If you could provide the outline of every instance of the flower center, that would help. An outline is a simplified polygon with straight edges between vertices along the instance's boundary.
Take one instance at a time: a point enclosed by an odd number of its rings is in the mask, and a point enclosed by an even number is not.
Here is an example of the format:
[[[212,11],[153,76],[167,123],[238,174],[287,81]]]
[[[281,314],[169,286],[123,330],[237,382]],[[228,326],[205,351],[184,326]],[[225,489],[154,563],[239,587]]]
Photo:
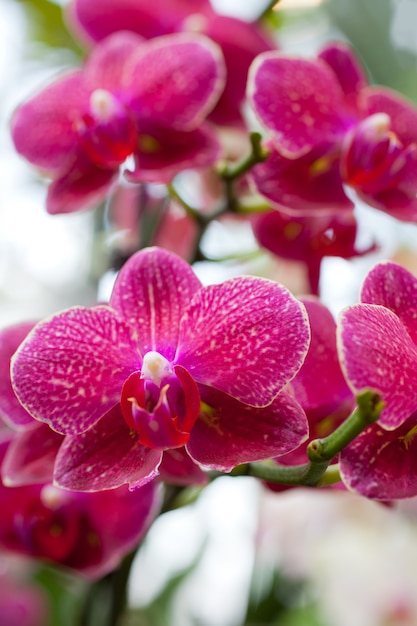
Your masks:
[[[82,145],[88,156],[96,165],[107,168],[114,168],[122,164],[135,148],[137,137],[136,124],[128,109],[111,93],[103,89],[98,89],[91,93],[88,111],[77,120],[75,124],[76,131],[80,137]]]
[[[144,355],[141,371],[133,372],[126,381],[122,389],[121,402],[122,411],[126,422],[131,429],[137,433],[141,444],[156,450],[166,450],[184,446],[188,442],[191,430],[200,412],[200,396],[196,383],[186,369],[178,365],[172,365],[164,356],[157,352],[151,351]]]

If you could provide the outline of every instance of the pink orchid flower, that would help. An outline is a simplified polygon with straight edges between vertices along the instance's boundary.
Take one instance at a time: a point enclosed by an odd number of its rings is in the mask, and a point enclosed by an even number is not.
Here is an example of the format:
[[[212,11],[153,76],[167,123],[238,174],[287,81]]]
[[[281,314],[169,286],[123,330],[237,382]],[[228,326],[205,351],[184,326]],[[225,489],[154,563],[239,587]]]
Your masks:
[[[417,110],[412,104],[392,90],[376,86],[368,86],[364,71],[350,48],[346,44],[334,43],[324,47],[314,60],[276,52],[265,52],[256,58],[250,69],[247,91],[250,103],[259,120],[269,133],[266,145],[271,151],[269,159],[253,168],[253,180],[256,188],[279,209],[302,214],[309,212],[350,211],[354,205],[345,192],[344,186],[349,186],[369,205],[386,212],[401,220],[417,221]]]
[[[101,577],[116,567],[124,556],[138,545],[156,514],[160,499],[156,484],[152,483],[132,492],[125,486],[112,490],[95,493],[79,493],[60,489],[49,483],[10,487],[0,484],[0,503],[2,514],[0,521],[0,546],[6,551],[52,562],[83,574],[92,579]],[[0,445],[0,461],[7,450],[8,441],[2,441]]]
[[[318,295],[322,260],[326,257],[338,257],[349,259],[367,254],[376,248],[375,243],[362,250],[356,248],[357,224],[353,214],[323,214],[298,216],[285,213],[280,211],[273,210],[256,216],[252,219],[252,227],[256,238],[260,245],[279,257],[301,262],[306,266],[311,295]]]
[[[417,422],[417,278],[400,266],[391,262],[377,264],[365,278],[361,293],[361,303],[352,306],[341,313],[338,340],[342,368],[353,392],[357,394],[368,388],[380,393],[385,404],[377,423],[371,425],[341,453],[341,472],[343,480],[348,487],[368,497],[386,500],[417,496],[416,438]]]
[[[133,171],[125,172],[129,179],[135,181],[168,182],[180,170],[211,165],[219,156],[220,146],[213,128],[204,122],[224,87],[224,64],[220,49],[209,39],[201,35],[185,34],[168,35],[147,42],[132,32],[119,32],[98,44],[82,69],[68,72],[17,108],[12,119],[12,135],[17,151],[35,166],[49,174],[53,180],[48,192],[47,209],[50,213],[70,212],[94,205],[104,198],[116,180],[120,168],[131,154],[136,162]]]
[[[75,307],[37,324],[12,358],[12,382],[19,401],[34,418],[48,424],[65,438],[58,452],[54,473],[56,483],[69,489],[82,490],[108,489],[127,483],[132,487],[142,485],[155,476],[165,452],[185,450],[194,461],[206,467],[228,471],[240,463],[278,456],[298,446],[307,436],[307,424],[304,412],[285,387],[301,366],[308,348],[310,335],[305,309],[285,288],[271,281],[250,277],[238,277],[217,285],[203,287],[189,265],[177,256],[163,249],[151,248],[136,253],[120,271],[108,306]]]
[[[77,37],[88,44],[99,42],[109,35],[121,30],[132,31],[147,39],[176,32],[196,32],[206,35],[220,46],[224,55],[227,71],[227,82],[224,90],[209,117],[215,124],[243,127],[242,106],[244,101],[248,69],[254,58],[262,52],[276,48],[274,41],[260,24],[246,22],[229,16],[216,14],[208,0],[158,0],[151,2],[144,0],[103,0],[99,2],[92,0],[72,0],[67,8],[67,23]]]

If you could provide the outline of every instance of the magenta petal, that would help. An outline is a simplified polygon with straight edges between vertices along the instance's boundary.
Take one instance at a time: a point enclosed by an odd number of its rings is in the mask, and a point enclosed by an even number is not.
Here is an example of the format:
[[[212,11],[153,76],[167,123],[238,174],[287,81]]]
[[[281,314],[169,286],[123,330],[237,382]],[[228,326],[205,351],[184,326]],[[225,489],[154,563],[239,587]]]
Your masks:
[[[335,42],[325,46],[317,56],[328,64],[335,73],[343,91],[347,103],[354,109],[358,109],[358,97],[362,89],[367,86],[368,82],[367,77],[360,63],[350,47],[342,42]]]
[[[185,367],[197,382],[220,390],[247,404],[259,407],[268,405],[299,369],[304,359],[310,339],[308,322],[304,306],[293,297],[287,289],[276,283],[265,279],[249,277],[237,277],[220,284],[204,287],[196,293],[181,322],[178,348],[175,361]]]
[[[150,124],[142,124],[142,133],[139,137],[138,148],[135,154],[135,171],[126,171],[125,176],[131,182],[152,182],[169,183],[175,175],[184,170],[189,169],[206,167],[213,164],[220,157],[221,147],[217,135],[213,128],[204,122],[199,128],[188,132],[175,130],[170,128],[156,127]]]
[[[80,435],[65,437],[56,459],[54,479],[58,486],[77,491],[86,491],[90,492],[111,489],[127,484],[132,488],[139,487],[147,483],[158,474],[157,469],[163,453],[145,447],[138,443],[137,437],[131,433],[122,416],[119,405],[110,410],[95,426]]]
[[[152,349],[164,355],[168,360],[172,360],[177,346],[180,320],[194,293],[201,288],[201,283],[189,265],[179,257],[161,248],[150,248],[141,251],[132,256],[123,267],[117,278],[110,301],[111,306],[136,330],[143,355]]]
[[[82,71],[74,71],[60,78],[23,104],[15,111],[11,124],[12,137],[17,151],[34,165],[52,174],[64,171],[68,164],[72,162],[74,151],[78,141],[77,133],[74,126],[74,122],[87,106],[90,93],[84,82]]]
[[[370,426],[347,447],[342,451],[340,459],[340,468],[343,481],[348,487],[366,497],[387,500],[413,497],[417,495],[417,440],[415,433],[417,424],[416,415],[413,415],[397,429],[390,431],[383,430],[377,423]]]
[[[209,39],[200,35],[176,34],[157,38],[141,45],[137,53],[132,57],[125,83],[126,90],[130,92],[130,106],[138,115],[140,128],[140,119],[149,120],[156,124],[180,130],[191,130],[197,128],[215,105],[223,89],[225,81],[224,61],[219,47]]]
[[[8,448],[2,466],[1,471],[3,482],[8,486],[16,486],[28,484],[51,482],[56,455],[63,440],[63,436],[55,432],[46,425],[35,422],[36,427],[20,434],[13,439]]]
[[[366,389],[373,389],[382,394],[382,398],[385,403],[379,421],[384,428],[393,429],[402,424],[417,408],[417,348],[400,319],[391,311],[383,306],[364,304],[358,304],[347,309],[341,314],[338,341],[342,369],[353,390],[357,394]]]
[[[178,448],[164,451],[162,461],[158,469],[160,479],[164,482],[182,486],[195,485],[205,485],[208,481],[208,474],[202,470],[199,465],[192,460],[185,448]]]
[[[343,93],[333,72],[323,60],[308,60],[276,52],[266,52],[257,57],[250,68],[248,82],[248,96],[258,118],[273,134],[275,146],[285,155],[293,159],[307,153],[314,146],[319,145],[326,141],[336,141],[346,129],[346,123],[343,119]]]
[[[22,406],[18,400],[12,387],[10,379],[10,360],[16,350],[34,326],[36,322],[24,322],[0,330],[0,416],[11,428],[20,429],[37,425],[31,416]]]
[[[67,7],[67,21],[77,35],[97,42],[116,31],[130,30],[141,35],[146,38],[152,38],[176,30],[181,21],[195,13],[211,13],[210,5],[208,0],[177,0],[170,2],[163,0],[155,0],[151,3],[147,0],[98,0],[72,0]]]
[[[417,305],[417,278],[403,267],[392,262],[384,262],[376,265],[367,275],[364,281],[361,292],[361,302],[365,303],[382,305],[394,312],[401,320],[414,342],[417,343],[417,321],[416,317]]]
[[[80,155],[66,172],[49,186],[46,204],[48,213],[53,214],[58,214],[69,213],[83,209],[92,208],[100,203],[107,195],[117,180],[118,176],[118,169],[104,169],[93,164],[82,155]]]
[[[310,347],[305,360],[300,370],[293,379],[292,384],[296,398],[304,410],[316,412],[322,410],[320,415],[324,418],[323,409],[327,410],[329,415],[350,399],[353,405],[353,396],[342,373],[338,357],[336,342],[336,324],[331,313],[318,299],[308,298],[303,298],[302,301],[308,313],[311,330],[311,340]],[[317,377],[319,371],[320,383],[318,384]]]
[[[343,187],[337,146],[330,144],[322,144],[297,158],[286,158],[273,148],[273,142],[269,142],[265,145],[272,151],[265,162],[258,164],[252,169],[251,175],[257,190],[282,210],[292,214],[320,214],[352,209],[354,205],[346,195]]]
[[[390,127],[391,131],[395,133],[403,145],[407,146],[411,143],[417,142],[417,109],[410,101],[387,88],[377,87],[369,87],[362,92],[361,97],[364,107],[368,115],[382,112],[388,114],[391,121]]]
[[[142,37],[132,32],[124,31],[122,32],[116,32],[110,36],[93,50],[84,68],[84,76],[86,83],[93,89],[105,89],[120,96],[120,89],[125,68],[132,55],[143,41]]]
[[[201,393],[203,401],[202,412],[193,429],[190,440],[186,447],[192,457],[204,466],[222,471],[229,471],[241,463],[258,461],[284,454],[296,448],[308,438],[308,425],[305,413],[293,397],[283,390],[269,406],[264,408],[254,408],[241,403],[212,389],[201,387]]]
[[[91,426],[111,408],[120,401],[121,388],[130,372],[141,367],[141,358],[129,328],[110,307],[100,306],[93,308],[74,307],[38,324],[23,343],[12,360],[12,384],[19,399],[32,416],[47,423],[55,430],[64,434],[80,433]]]

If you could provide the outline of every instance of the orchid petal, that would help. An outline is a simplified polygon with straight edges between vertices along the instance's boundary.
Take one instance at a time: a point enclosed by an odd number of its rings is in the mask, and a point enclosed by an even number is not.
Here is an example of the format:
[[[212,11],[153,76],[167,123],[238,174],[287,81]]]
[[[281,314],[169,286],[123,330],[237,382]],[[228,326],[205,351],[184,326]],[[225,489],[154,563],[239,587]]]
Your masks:
[[[355,395],[368,388],[380,393],[385,404],[378,422],[386,429],[394,429],[403,423],[417,408],[417,348],[400,319],[391,311],[383,306],[367,304],[358,304],[347,309],[341,314],[338,332],[338,344],[342,370]]]
[[[177,30],[179,24],[191,14],[211,12],[211,8],[208,0],[176,0],[170,4],[163,0],[152,0],[152,4],[147,0],[100,0],[99,4],[96,0],[72,0],[68,5],[66,14],[69,25],[76,34],[89,41],[98,41],[117,31],[128,30],[135,32],[146,38],[153,38]]]
[[[333,72],[325,62],[320,60],[309,60],[277,52],[266,52],[259,55],[252,64],[249,72],[247,93],[251,104],[260,121],[273,133],[273,140],[277,149],[286,157],[295,158],[307,153],[314,147],[326,141],[338,141],[345,131],[347,122],[342,117],[344,103],[342,90]]]
[[[132,55],[143,41],[142,37],[132,32],[126,31],[119,32],[117,31],[100,44],[94,48],[84,68],[84,76],[86,83],[90,86],[92,90],[97,88],[107,90],[112,93],[119,95],[121,82],[126,66]]]
[[[18,400],[12,387],[10,379],[10,360],[14,353],[30,331],[34,326],[36,322],[24,322],[0,330],[0,417],[11,427],[18,430],[36,426],[36,423],[31,416],[22,406]]]
[[[55,432],[45,424],[35,423],[36,427],[21,433],[12,440],[7,450],[1,469],[3,483],[8,486],[16,486],[51,482],[56,455],[63,440],[62,436]]]
[[[132,182],[150,182],[169,183],[176,174],[187,169],[206,167],[213,164],[219,157],[221,153],[221,147],[217,135],[212,127],[203,122],[198,129],[184,132],[147,123],[142,125],[138,141],[138,148],[135,154],[135,167],[133,171],[125,171],[125,177]]]
[[[213,387],[233,396],[236,400],[259,407],[269,404],[299,369],[304,359],[309,343],[309,327],[304,307],[284,287],[266,279],[247,277],[236,277],[221,284],[204,287],[196,293],[181,321],[178,348],[175,361],[185,367],[198,383]]]
[[[323,59],[334,72],[343,91],[345,98],[345,102],[354,109],[358,110],[358,98],[362,89],[368,85],[367,77],[360,63],[350,47],[342,42],[335,42],[325,46],[318,54],[318,58]]]
[[[388,500],[413,497],[417,495],[417,440],[415,436],[416,426],[416,415],[413,415],[397,429],[390,431],[383,430],[378,424],[374,424],[369,427],[341,452],[340,463],[341,477],[348,488],[357,492],[366,497],[382,500]]]
[[[73,434],[82,432],[90,427],[112,407],[119,402],[122,386],[132,369],[140,369],[141,358],[130,329],[109,307],[99,306],[94,308],[74,307],[38,324],[30,333],[13,358],[11,372],[14,389],[23,406],[36,418],[47,423],[55,430],[64,434]]]
[[[396,134],[399,139],[404,146],[417,142],[417,109],[410,101],[390,89],[381,87],[369,87],[361,92],[361,99],[367,114],[370,115],[381,112],[389,115],[391,121],[390,128],[392,132]]]
[[[190,440],[186,447],[191,456],[197,461],[207,467],[221,471],[229,471],[239,464],[258,461],[284,454],[298,447],[308,437],[308,424],[304,411],[292,396],[286,391],[281,392],[267,408],[254,408],[239,402],[215,390],[201,386],[201,392],[203,403],[202,412],[193,429]]]
[[[367,275],[364,281],[361,292],[361,302],[365,303],[381,305],[393,311],[400,319],[406,328],[413,341],[417,344],[417,278],[404,268],[396,263],[390,262],[384,262],[376,265]]]
[[[257,164],[251,171],[251,176],[258,191],[266,197],[282,210],[288,213],[298,215],[332,213],[343,210],[351,210],[354,206],[345,193],[340,172],[339,157],[338,150],[330,144],[323,144],[297,158],[287,158],[274,149],[273,142],[269,141],[266,145],[271,151],[265,162]]]
[[[74,124],[80,113],[84,110],[89,97],[90,91],[86,85],[81,71],[77,70],[66,74],[44,89],[16,109],[11,122],[11,133],[17,151],[34,165],[52,174],[58,174],[66,170],[68,163],[72,163],[75,149],[78,141],[76,129]]]
[[[46,203],[46,207],[49,214],[59,214],[70,213],[82,209],[92,208],[100,203],[107,195],[111,189],[116,184],[118,177],[118,168],[112,169],[105,169],[94,164],[90,161],[86,159],[84,155],[79,155],[69,169],[60,177],[51,183],[48,189],[48,193]]]
[[[149,120],[162,126],[185,131],[196,129],[215,105],[223,89],[225,81],[224,61],[219,47],[209,39],[201,35],[176,34],[162,37],[143,43],[131,59],[126,75],[125,86],[130,95],[129,105],[138,116],[140,129],[140,120]]]
[[[55,464],[54,479],[57,485],[70,490],[92,492],[115,488],[127,483],[132,488],[143,486],[158,474],[157,468],[162,458],[162,453],[145,447],[139,444],[136,435],[132,435],[121,414],[120,406],[116,406],[111,410],[94,426],[80,435],[66,437],[58,453]]]
[[[175,255],[165,250],[157,248],[151,248],[141,251],[129,259],[120,272],[116,280],[110,301],[111,306],[136,330],[143,355],[150,350],[159,352],[169,360],[173,358],[178,343],[179,323],[194,293],[201,288],[201,283],[187,263]]]

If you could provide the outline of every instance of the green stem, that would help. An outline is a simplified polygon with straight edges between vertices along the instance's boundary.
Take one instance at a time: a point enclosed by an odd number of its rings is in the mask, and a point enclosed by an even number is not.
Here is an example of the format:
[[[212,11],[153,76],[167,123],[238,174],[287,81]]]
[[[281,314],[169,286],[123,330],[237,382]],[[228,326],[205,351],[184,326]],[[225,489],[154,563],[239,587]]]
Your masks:
[[[378,394],[370,390],[364,392],[357,397],[357,407],[353,412],[337,429],[324,439],[317,439],[310,442],[307,449],[307,453],[311,462],[315,463],[319,463],[332,460],[340,451],[350,443],[367,427],[378,419],[384,404]]]
[[[249,136],[251,144],[251,152],[238,163],[230,164],[226,163],[219,166],[218,173],[223,180],[228,182],[233,181],[245,174],[255,165],[266,160],[269,155],[269,151],[262,146],[262,135],[257,132],[252,132]]]
[[[260,20],[266,16],[279,2],[279,0],[271,0],[259,16],[258,19],[259,20]]]

